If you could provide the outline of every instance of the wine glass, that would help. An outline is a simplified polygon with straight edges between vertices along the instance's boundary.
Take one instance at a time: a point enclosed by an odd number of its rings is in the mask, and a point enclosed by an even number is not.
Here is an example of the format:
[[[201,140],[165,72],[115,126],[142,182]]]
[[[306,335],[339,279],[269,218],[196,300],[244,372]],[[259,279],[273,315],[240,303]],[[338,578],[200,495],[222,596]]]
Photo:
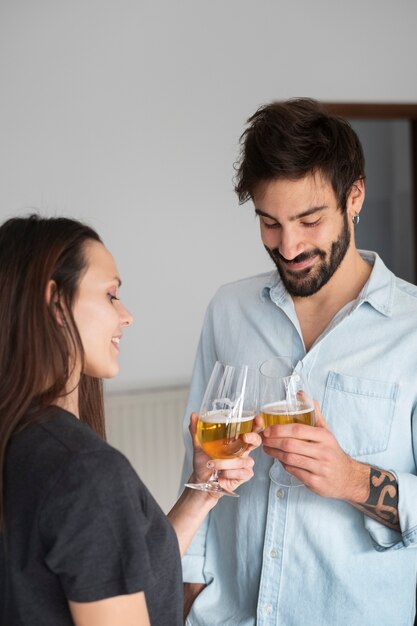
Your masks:
[[[264,422],[264,428],[278,424],[285,424],[298,423],[315,426],[315,414],[313,400],[306,380],[302,372],[302,366],[301,362],[294,368],[294,361],[289,357],[273,357],[260,365],[260,379],[259,383],[260,391],[260,414]],[[303,486],[302,482],[285,470],[281,464],[273,468],[274,481],[284,486]]]
[[[258,382],[259,376],[257,371],[246,366],[234,366],[216,362],[206,389],[200,409],[196,435],[199,443],[208,456],[214,459],[223,459],[241,456],[247,450],[248,446],[243,440],[243,435],[252,431],[253,423],[256,414],[258,395]],[[218,481],[218,471],[214,470],[208,481],[203,483],[187,483],[185,486],[195,489],[237,497],[239,495],[221,487]]]

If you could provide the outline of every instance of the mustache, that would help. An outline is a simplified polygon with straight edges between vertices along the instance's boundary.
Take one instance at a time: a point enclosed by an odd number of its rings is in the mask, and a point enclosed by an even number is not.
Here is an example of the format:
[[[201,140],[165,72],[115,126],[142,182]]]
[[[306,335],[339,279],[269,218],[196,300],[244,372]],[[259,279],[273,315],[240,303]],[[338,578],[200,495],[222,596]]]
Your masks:
[[[271,249],[266,246],[265,247],[267,251],[274,260],[278,260],[288,265],[294,264],[298,263],[303,262],[313,257],[318,256],[322,259],[324,259],[326,255],[324,251],[318,248],[314,249],[310,251],[301,253],[292,259],[287,259],[282,255],[280,253],[278,248]]]

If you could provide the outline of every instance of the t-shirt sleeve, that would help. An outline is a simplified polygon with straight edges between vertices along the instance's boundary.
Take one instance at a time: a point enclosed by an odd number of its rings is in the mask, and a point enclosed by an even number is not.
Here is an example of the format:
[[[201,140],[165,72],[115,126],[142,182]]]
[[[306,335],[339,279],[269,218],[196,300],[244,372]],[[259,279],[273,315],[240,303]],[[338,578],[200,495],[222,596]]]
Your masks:
[[[45,499],[40,514],[40,531],[45,549],[45,563],[59,578],[67,599],[78,602],[89,602],[115,596],[142,591],[147,583],[152,582],[152,572],[147,542],[149,522],[146,516],[147,492],[127,460],[118,451],[111,450],[75,455],[61,473]]]

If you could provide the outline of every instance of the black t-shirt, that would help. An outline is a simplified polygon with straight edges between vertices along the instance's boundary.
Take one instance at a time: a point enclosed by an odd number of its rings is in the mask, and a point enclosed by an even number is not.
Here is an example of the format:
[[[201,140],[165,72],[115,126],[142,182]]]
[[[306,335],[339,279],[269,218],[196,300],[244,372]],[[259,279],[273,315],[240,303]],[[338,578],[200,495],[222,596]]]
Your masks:
[[[144,590],[152,626],[174,626],[182,623],[182,590],[180,558],[176,536],[168,520],[124,456],[100,439],[90,428],[68,412],[51,406],[42,422],[27,427],[12,438],[7,449],[5,472],[5,526],[0,538],[0,625],[5,626],[64,626],[73,624],[67,601],[88,602]]]

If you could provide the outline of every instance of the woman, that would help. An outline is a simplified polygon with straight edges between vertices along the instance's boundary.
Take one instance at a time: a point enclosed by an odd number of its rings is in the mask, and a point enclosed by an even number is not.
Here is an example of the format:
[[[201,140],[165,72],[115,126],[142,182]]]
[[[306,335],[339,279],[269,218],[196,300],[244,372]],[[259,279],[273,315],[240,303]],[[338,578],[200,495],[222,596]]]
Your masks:
[[[173,625],[182,622],[182,590],[179,551],[184,552],[199,525],[217,500],[204,492],[186,490],[169,515],[172,526],[122,454],[105,443],[101,379],[115,376],[118,372],[119,343],[132,318],[119,299],[120,280],[113,258],[92,228],[65,218],[42,218],[34,216],[10,219],[0,227],[0,525],[0,622],[9,626],[46,624],[86,626]],[[231,489],[252,476],[252,459],[247,456],[239,459],[213,462],[222,472],[223,485]],[[206,480],[211,472],[207,467],[208,457],[196,445],[192,480]],[[258,434],[246,435],[250,450],[261,442]],[[192,416],[190,430],[195,433],[196,415]]]

